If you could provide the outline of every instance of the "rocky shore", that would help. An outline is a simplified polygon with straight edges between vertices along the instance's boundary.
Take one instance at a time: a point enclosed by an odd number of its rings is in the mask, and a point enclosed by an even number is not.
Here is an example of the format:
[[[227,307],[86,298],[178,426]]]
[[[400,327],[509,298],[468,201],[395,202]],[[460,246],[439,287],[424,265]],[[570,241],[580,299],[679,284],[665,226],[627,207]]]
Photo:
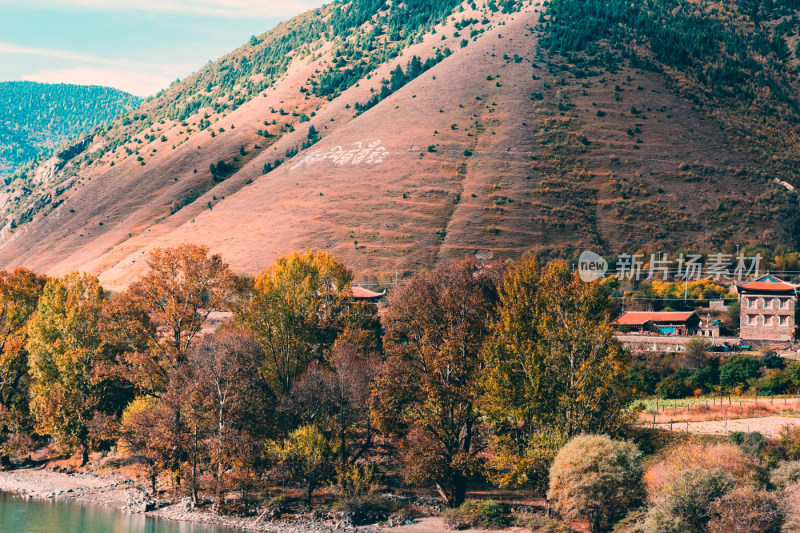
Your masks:
[[[218,515],[205,510],[192,509],[187,502],[169,503],[152,500],[142,486],[132,480],[112,474],[98,474],[83,472],[72,473],[49,470],[42,467],[30,467],[0,472],[0,492],[11,493],[26,499],[46,499],[107,507],[122,512],[139,513],[155,518],[206,524],[255,532],[280,533],[326,533],[338,531],[358,531],[364,533],[390,532],[395,533],[432,533],[446,531],[443,521],[437,517],[424,517],[412,523],[398,524],[385,523],[373,526],[355,528],[336,518],[307,516],[286,520],[271,520],[265,515],[245,518]]]
[[[27,499],[48,499],[103,506],[123,512],[138,513],[165,519],[201,523],[257,532],[322,533],[352,529],[334,521],[309,518],[287,521],[269,521],[263,517],[249,517],[245,518],[221,516],[207,511],[191,509],[189,505],[181,502],[169,505],[150,499],[145,490],[133,481],[112,475],[100,475],[89,473],[65,473],[46,470],[42,468],[24,468],[0,472],[0,491],[11,493]],[[360,531],[378,531],[367,528]]]

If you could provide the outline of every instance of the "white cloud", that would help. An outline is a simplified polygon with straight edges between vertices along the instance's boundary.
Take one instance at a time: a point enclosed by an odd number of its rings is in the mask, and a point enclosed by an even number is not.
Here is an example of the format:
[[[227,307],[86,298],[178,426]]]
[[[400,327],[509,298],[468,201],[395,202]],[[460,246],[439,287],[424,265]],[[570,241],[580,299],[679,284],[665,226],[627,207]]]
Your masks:
[[[0,54],[25,55],[31,55],[55,58],[56,59],[68,60],[106,64],[116,64],[115,60],[83,54],[61,49],[51,49],[30,47],[19,45],[12,43],[0,42]]]
[[[0,6],[23,7],[27,9],[86,9],[98,11],[150,11],[233,17],[283,17],[291,16],[322,5],[323,0],[184,0],[17,0],[0,0]]]
[[[74,67],[61,69],[47,70],[33,74],[22,76],[23,81],[32,81],[46,83],[61,83],[85,85],[97,85],[114,87],[133,94],[144,97],[152,95],[162,89],[167,88],[173,79],[161,74],[141,72],[111,68]]]
[[[141,96],[149,96],[168,86],[175,78],[177,73],[189,73],[194,70],[192,66],[183,64],[156,64],[95,56],[62,49],[56,49],[29,47],[0,41],[0,56],[35,56],[55,60],[59,63],[58,68],[40,67],[41,71],[21,75],[23,81],[34,81],[50,83],[70,83],[88,85],[100,85],[114,87]]]

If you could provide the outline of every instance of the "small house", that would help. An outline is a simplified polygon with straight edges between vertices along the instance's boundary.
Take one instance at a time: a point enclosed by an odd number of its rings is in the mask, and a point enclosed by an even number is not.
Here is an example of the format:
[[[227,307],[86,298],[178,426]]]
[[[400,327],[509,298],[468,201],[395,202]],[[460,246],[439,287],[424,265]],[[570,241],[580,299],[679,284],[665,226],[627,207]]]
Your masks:
[[[610,324],[622,332],[643,334],[648,333],[667,335],[691,336],[696,334],[700,325],[700,319],[694,311],[673,312],[642,312],[630,311],[625,313]]]

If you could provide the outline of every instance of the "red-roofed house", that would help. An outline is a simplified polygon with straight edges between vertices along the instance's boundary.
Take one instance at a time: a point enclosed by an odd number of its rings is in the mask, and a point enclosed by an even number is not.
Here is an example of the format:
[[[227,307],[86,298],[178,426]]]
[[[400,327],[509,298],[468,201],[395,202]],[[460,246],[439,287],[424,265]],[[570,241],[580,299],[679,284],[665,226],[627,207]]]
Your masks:
[[[740,301],[740,336],[743,340],[762,341],[776,341],[783,342],[795,340],[795,315],[797,295],[797,287],[783,281],[772,275],[765,275],[753,281],[736,286]]]
[[[610,324],[625,332],[636,332],[640,333],[651,332],[666,335],[673,335],[690,336],[696,334],[701,321],[694,311],[686,311],[684,312],[626,312]]]
[[[386,293],[385,289],[381,294],[361,287],[356,286],[351,288],[351,292],[352,296],[355,301],[368,301],[373,303],[377,303]]]

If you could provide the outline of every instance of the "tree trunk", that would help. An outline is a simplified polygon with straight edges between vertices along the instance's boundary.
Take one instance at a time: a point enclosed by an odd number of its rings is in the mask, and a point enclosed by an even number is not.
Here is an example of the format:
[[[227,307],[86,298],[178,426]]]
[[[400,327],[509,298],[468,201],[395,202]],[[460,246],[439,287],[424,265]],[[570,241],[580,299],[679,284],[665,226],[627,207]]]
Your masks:
[[[89,461],[89,455],[88,446],[84,443],[83,445],[82,443],[81,458],[81,466],[85,466]]]
[[[175,422],[176,442],[175,451],[173,459],[173,469],[175,484],[177,491],[180,491],[181,485],[181,478],[180,467],[183,450],[181,444],[181,411],[179,407],[175,412]]]
[[[198,444],[198,427],[195,421],[193,460],[192,471],[192,501],[195,506],[198,504],[197,479],[197,466]]]
[[[455,476],[452,482],[452,491],[450,507],[456,508],[463,504],[465,500],[468,481],[464,476]]]
[[[150,473],[150,480],[153,498],[157,498],[157,472],[155,468],[151,468]]]
[[[600,518],[600,514],[596,512],[590,512],[589,515],[590,529],[591,533],[601,533],[602,529],[601,528]]]
[[[312,494],[315,487],[313,483],[309,483],[306,487],[305,496],[305,500],[306,504],[310,507],[312,503]]]

